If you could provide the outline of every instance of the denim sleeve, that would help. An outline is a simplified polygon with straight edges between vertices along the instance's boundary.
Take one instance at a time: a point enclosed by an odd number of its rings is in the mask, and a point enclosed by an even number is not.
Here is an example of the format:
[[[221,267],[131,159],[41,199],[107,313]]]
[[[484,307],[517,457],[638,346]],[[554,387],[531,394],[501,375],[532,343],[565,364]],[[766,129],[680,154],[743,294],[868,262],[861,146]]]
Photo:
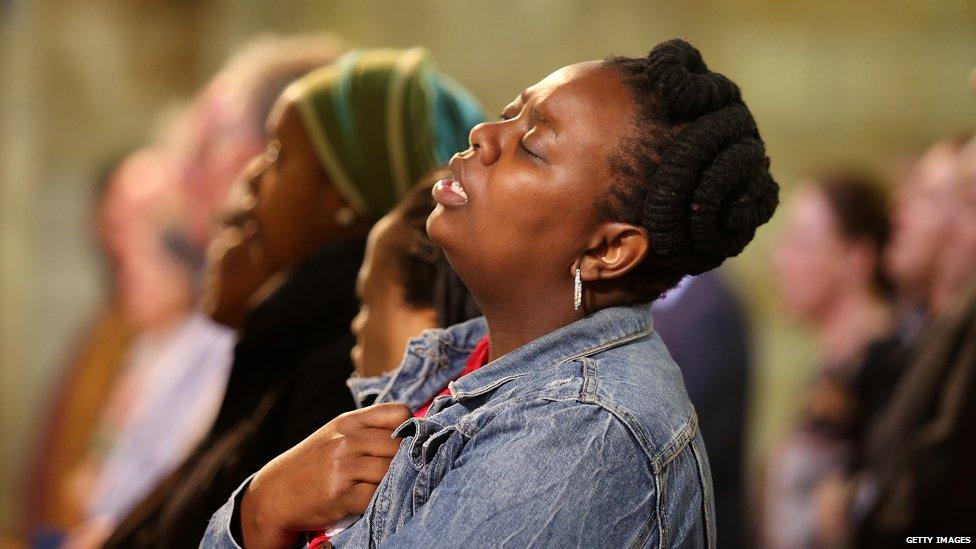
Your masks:
[[[466,546],[531,547],[656,547],[655,482],[647,456],[625,425],[604,408],[575,401],[539,401],[488,421],[471,439],[429,499],[396,533],[381,544],[385,547]]]
[[[209,549],[242,549],[232,534],[231,528],[239,495],[245,490],[255,475],[252,474],[235,490],[226,503],[213,514],[204,535],[199,547]]]

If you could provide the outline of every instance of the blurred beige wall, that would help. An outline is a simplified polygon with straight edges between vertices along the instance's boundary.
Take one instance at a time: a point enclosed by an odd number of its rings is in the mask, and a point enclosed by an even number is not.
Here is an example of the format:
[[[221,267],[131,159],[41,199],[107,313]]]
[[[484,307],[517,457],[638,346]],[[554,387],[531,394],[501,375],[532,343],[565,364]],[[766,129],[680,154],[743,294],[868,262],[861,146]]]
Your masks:
[[[481,97],[489,111],[497,111],[519,91],[557,67],[579,60],[614,54],[642,55],[659,41],[679,35],[698,45],[713,68],[727,73],[740,84],[768,143],[773,171],[788,193],[793,182],[811,169],[839,162],[883,169],[887,159],[911,151],[940,136],[973,126],[976,101],[965,85],[976,61],[976,2],[968,1],[672,1],[496,0],[328,0],[95,1],[9,0],[0,2],[0,306],[0,532],[12,532],[21,501],[17,492],[49,391],[103,295],[102,275],[90,232],[92,180],[101,162],[148,137],[156,113],[198,88],[228,54],[256,33],[333,30],[358,46],[428,46],[441,66]],[[730,268],[753,313],[758,363],[754,383],[752,450],[756,459],[787,423],[797,392],[813,359],[809,339],[781,316],[769,291],[767,253],[776,229],[775,221]]]

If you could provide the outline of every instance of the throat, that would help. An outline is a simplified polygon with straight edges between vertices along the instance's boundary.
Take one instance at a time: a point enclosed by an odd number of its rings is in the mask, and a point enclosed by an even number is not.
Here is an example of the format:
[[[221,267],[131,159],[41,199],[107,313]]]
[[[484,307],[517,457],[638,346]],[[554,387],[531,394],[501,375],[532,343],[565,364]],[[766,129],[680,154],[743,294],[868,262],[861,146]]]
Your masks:
[[[566,310],[561,311],[547,310],[531,310],[524,308],[512,311],[506,314],[499,311],[483,310],[488,328],[490,345],[489,350],[489,361],[493,361],[545,335],[570,324],[582,318],[582,314],[575,312],[570,303]]]

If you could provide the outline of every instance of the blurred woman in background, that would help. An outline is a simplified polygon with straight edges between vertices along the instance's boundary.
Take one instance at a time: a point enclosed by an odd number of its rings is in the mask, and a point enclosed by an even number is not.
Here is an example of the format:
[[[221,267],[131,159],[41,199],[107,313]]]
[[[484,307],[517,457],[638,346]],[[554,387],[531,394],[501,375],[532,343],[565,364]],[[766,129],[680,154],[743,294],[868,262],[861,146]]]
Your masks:
[[[132,512],[108,542],[111,547],[184,547],[198,544],[211,514],[246,476],[354,404],[345,382],[352,372],[350,323],[358,310],[354,284],[362,261],[367,233],[374,222],[388,212],[424,173],[443,162],[465,142],[469,129],[482,119],[481,110],[469,93],[437,69],[425,49],[355,51],[291,84],[279,97],[269,117],[267,149],[251,161],[233,194],[209,253],[203,303],[207,314],[239,331],[226,393],[212,429],[198,448],[171,477]]]
[[[787,229],[777,245],[774,265],[778,292],[787,310],[814,330],[820,356],[798,420],[785,443],[772,455],[765,492],[762,542],[771,547],[806,547],[825,543],[816,504],[818,486],[831,475],[854,467],[863,442],[863,430],[884,404],[890,389],[887,358],[894,349],[892,313],[888,298],[889,285],[882,267],[882,255],[890,232],[885,197],[876,183],[856,173],[837,173],[812,178],[798,188],[787,209]]]

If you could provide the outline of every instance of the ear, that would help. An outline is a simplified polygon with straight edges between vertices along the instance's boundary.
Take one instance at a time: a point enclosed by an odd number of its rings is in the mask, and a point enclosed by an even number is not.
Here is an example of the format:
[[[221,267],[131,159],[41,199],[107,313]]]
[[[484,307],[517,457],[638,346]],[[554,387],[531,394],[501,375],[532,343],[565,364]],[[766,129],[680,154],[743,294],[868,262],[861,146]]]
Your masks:
[[[635,268],[643,261],[650,249],[650,241],[647,231],[644,227],[618,222],[607,222],[600,225],[578,265],[581,271],[581,278],[588,282],[620,278]]]

